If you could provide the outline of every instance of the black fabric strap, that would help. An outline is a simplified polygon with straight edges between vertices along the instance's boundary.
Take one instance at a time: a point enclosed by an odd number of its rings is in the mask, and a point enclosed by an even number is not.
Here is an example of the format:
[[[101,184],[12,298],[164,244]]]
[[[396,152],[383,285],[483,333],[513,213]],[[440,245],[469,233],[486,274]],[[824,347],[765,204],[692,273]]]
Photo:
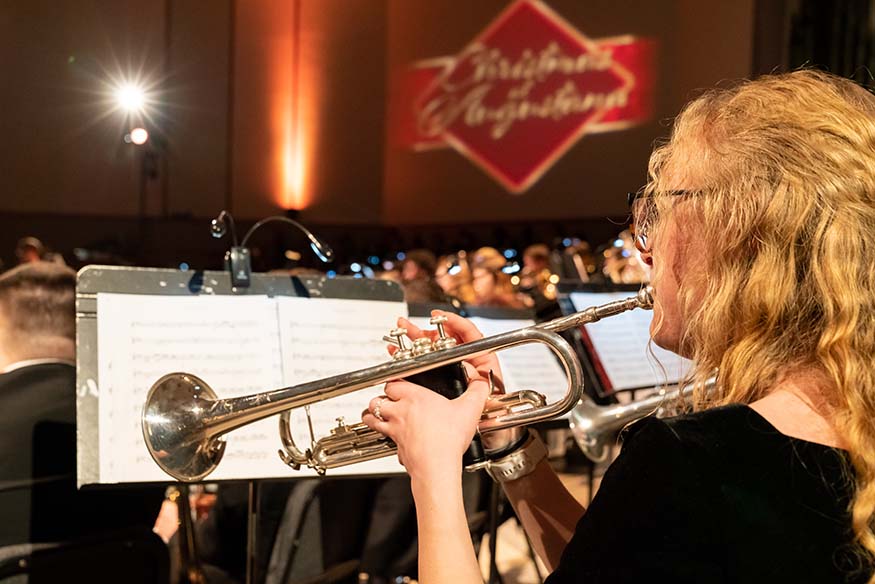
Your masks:
[[[489,460],[498,460],[521,448],[527,441],[529,437],[534,431],[526,427],[518,439],[512,442],[499,450],[489,451],[486,452],[486,458]]]

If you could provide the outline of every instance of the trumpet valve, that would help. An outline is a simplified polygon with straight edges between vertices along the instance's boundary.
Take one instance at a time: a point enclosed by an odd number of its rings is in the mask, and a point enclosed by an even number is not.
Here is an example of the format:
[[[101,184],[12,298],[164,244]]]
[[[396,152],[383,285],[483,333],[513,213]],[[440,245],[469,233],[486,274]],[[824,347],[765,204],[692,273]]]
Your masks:
[[[408,347],[406,340],[407,329],[400,327],[391,330],[388,336],[395,340],[390,341],[398,347],[398,349],[393,355],[393,360],[401,360],[411,358],[414,354],[413,350]]]
[[[457,341],[453,338],[446,337],[448,338],[439,339],[435,341],[433,345],[435,350],[442,350],[451,348],[457,346]]]
[[[333,437],[341,437],[349,434],[354,433],[353,428],[345,423],[345,417],[339,417],[335,419],[337,423],[330,431],[330,435]]]
[[[423,337],[422,338],[416,339],[413,343],[413,355],[417,356],[433,352],[435,349],[431,340],[427,338]]]
[[[446,316],[441,315],[439,316],[435,316],[430,318],[430,324],[437,327],[439,338],[442,339],[447,338],[447,337],[444,325],[449,320]]]
[[[433,344],[434,350],[441,350],[451,348],[457,345],[456,339],[447,336],[444,326],[448,319],[446,316],[440,315],[431,318],[429,322],[432,325],[437,327],[438,337]]]

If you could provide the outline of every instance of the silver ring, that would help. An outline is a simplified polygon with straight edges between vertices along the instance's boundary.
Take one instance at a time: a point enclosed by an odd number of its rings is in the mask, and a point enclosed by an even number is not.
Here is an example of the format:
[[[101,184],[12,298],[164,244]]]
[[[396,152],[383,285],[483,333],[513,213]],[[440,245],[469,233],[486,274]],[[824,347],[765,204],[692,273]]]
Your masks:
[[[377,403],[374,407],[373,411],[373,415],[378,419],[383,422],[387,421],[382,417],[380,405],[384,399],[389,399],[388,396],[382,395],[384,396],[378,396],[379,401]]]

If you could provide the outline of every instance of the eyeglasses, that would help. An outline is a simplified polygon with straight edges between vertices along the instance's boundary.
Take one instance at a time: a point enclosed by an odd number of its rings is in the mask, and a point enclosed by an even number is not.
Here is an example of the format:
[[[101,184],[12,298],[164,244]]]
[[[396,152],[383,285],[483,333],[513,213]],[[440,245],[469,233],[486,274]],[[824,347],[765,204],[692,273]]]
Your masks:
[[[630,209],[632,215],[632,219],[629,229],[634,241],[636,248],[640,253],[649,253],[651,250],[651,243],[648,237],[648,221],[652,221],[655,212],[652,207],[654,198],[653,195],[646,195],[644,189],[634,192],[627,193],[627,203]],[[684,196],[696,193],[698,191],[686,190],[671,190],[660,193],[661,196]],[[645,212],[645,205],[651,205]]]

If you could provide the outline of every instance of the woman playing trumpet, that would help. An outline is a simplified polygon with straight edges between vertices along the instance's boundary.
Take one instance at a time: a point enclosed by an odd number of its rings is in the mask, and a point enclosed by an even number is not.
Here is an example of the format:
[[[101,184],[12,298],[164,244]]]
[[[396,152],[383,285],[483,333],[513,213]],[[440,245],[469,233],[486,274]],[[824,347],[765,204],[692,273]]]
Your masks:
[[[494,460],[491,475],[499,478],[539,555],[553,572],[548,582],[873,582],[875,487],[875,97],[851,82],[824,73],[802,71],[750,81],[732,89],[712,91],[690,103],[677,119],[670,140],[651,155],[648,184],[633,203],[638,244],[652,269],[655,301],[651,333],[654,343],[695,361],[691,379],[699,387],[718,370],[717,391],[695,395],[695,413],[665,420],[647,418],[628,429],[620,456],[607,471],[598,494],[585,511],[562,486],[534,436],[483,436]],[[501,376],[494,356],[484,356],[469,364],[477,371],[465,394],[452,402],[405,381],[388,383],[385,398],[373,401],[364,423],[394,439],[409,473],[419,521],[420,579],[425,583],[481,582],[462,506],[460,478],[462,458],[490,392],[486,372]],[[449,314],[447,328],[464,343],[481,335],[471,323]],[[429,334],[403,322],[413,336]]]

